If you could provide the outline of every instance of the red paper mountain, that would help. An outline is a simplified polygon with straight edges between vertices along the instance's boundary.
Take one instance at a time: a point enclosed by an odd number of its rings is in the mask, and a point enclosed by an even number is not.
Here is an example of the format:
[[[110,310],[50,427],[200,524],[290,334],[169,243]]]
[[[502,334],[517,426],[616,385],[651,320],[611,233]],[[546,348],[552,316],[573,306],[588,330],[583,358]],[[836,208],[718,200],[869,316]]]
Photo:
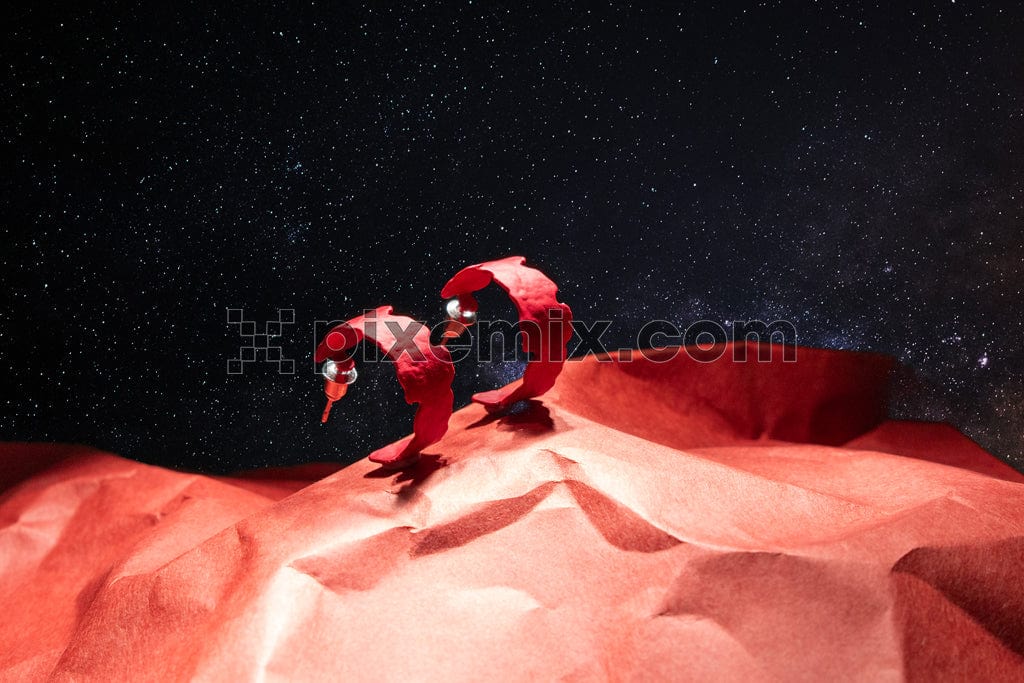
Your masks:
[[[681,354],[666,362],[569,362],[553,390],[520,413],[497,418],[474,404],[454,414],[450,431],[409,472],[382,472],[365,460],[337,472],[321,466],[221,478],[164,470],[80,447],[14,444],[2,445],[0,516],[0,678],[7,680],[420,680],[561,679],[872,680],[953,678],[985,681],[1024,678],[1024,478],[946,425],[883,421],[888,360],[872,355],[799,349],[798,363],[784,363],[779,349],[770,363],[730,363],[730,353],[709,364]]]

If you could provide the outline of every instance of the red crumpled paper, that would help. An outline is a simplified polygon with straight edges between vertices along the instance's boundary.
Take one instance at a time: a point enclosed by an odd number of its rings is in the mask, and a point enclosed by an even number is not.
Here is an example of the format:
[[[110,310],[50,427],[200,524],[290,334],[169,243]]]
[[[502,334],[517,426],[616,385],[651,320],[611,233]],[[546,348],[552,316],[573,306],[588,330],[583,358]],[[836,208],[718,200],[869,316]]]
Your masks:
[[[0,644],[0,676],[5,680],[420,680],[561,679],[766,680],[1019,679],[1024,676],[1024,589],[1019,577],[1024,557],[1024,478],[947,425],[883,420],[889,360],[873,355],[800,349],[797,363],[784,363],[779,348],[770,362],[695,361],[683,353],[666,362],[568,362],[551,392],[518,413],[496,416],[473,404],[454,414],[449,432],[409,471],[384,473],[366,459],[338,471],[323,465],[222,478],[174,472],[73,445],[5,444],[0,449]]]

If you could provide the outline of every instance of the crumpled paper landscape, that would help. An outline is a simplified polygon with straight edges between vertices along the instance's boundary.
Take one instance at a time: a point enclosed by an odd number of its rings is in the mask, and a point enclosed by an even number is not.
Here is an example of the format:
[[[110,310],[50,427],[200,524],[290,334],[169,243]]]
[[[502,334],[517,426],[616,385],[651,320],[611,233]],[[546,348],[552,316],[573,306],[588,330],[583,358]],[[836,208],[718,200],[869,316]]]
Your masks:
[[[78,446],[12,443],[0,445],[0,677],[4,680],[636,680],[1003,680],[1024,678],[1024,478],[947,425],[884,420],[890,360],[880,356],[800,348],[797,363],[785,363],[778,347],[771,362],[758,364],[753,346],[746,362],[700,362],[684,355],[629,362],[570,361],[553,390],[514,414],[496,418],[475,404],[456,412],[447,435],[407,472],[384,472],[365,459],[343,469],[324,464],[221,478],[166,470]],[[320,396],[310,394],[310,415],[317,418]]]

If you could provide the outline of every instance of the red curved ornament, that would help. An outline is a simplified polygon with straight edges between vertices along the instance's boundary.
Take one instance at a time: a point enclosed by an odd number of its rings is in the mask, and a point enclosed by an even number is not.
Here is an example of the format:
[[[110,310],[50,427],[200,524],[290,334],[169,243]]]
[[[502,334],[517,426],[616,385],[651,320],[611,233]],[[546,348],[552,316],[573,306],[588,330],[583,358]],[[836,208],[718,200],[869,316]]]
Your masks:
[[[394,315],[391,306],[381,306],[366,315],[359,316],[333,328],[318,345],[315,355],[316,363],[332,359],[344,370],[355,366],[348,351],[363,340],[372,342],[394,362],[398,380],[403,389],[407,403],[419,403],[414,419],[412,435],[375,451],[368,456],[371,461],[393,468],[401,467],[416,461],[422,449],[440,440],[446,432],[453,407],[453,395],[451,387],[454,376],[454,369],[448,349],[430,344],[430,331],[426,326],[406,316]]]
[[[494,282],[505,290],[516,306],[520,319],[520,329],[523,334],[523,348],[531,357],[520,384],[473,395],[473,400],[484,405],[490,411],[504,410],[517,401],[540,396],[553,386],[567,356],[566,345],[572,335],[570,307],[557,301],[557,285],[541,271],[525,265],[525,257],[514,256],[466,267],[451,278],[441,291],[442,298],[457,297],[462,311],[477,311],[478,304],[472,293]]]

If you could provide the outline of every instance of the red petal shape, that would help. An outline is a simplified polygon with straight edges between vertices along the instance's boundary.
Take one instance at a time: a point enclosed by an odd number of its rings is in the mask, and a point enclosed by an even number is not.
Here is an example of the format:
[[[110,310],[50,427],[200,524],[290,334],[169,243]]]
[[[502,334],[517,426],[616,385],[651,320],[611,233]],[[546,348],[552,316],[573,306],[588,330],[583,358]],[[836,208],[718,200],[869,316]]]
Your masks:
[[[394,363],[398,380],[404,391],[407,403],[419,403],[413,424],[413,432],[411,436],[377,450],[369,456],[369,460],[391,467],[399,467],[414,462],[422,449],[440,440],[446,432],[453,405],[452,382],[455,374],[448,349],[430,344],[429,328],[407,316],[394,315],[391,306],[381,306],[366,315],[359,316],[337,326],[327,333],[318,346],[315,356],[316,363],[332,358],[343,368],[351,367],[354,363],[347,352],[363,340],[371,341]]]
[[[572,334],[572,312],[568,305],[557,301],[557,285],[541,271],[525,265],[525,257],[513,256],[466,267],[451,278],[441,291],[443,298],[458,297],[463,310],[477,311],[477,303],[472,294],[494,281],[505,290],[516,306],[520,319],[520,328],[523,333],[523,349],[532,356],[526,368],[520,385],[474,394],[473,400],[494,411],[503,410],[517,401],[541,396],[554,385],[567,355],[566,346]]]

